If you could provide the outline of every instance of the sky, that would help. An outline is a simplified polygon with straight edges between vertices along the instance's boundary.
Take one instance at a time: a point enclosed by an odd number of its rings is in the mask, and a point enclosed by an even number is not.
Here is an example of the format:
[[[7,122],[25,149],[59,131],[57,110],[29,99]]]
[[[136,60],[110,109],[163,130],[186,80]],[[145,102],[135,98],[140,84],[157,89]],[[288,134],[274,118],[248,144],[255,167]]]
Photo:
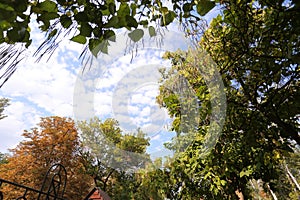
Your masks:
[[[91,68],[82,73],[83,65],[79,57],[84,47],[68,40],[63,40],[58,48],[47,62],[47,56],[37,63],[33,54],[45,36],[33,25],[32,32],[33,43],[26,52],[25,59],[21,62],[16,71],[0,90],[0,97],[10,98],[10,104],[5,110],[6,118],[0,120],[0,131],[1,137],[0,152],[7,153],[9,148],[13,148],[24,139],[21,135],[24,130],[30,130],[40,121],[40,117],[54,116],[71,117],[76,120],[82,120],[97,116],[102,119],[110,117],[116,118],[120,123],[121,128],[126,132],[132,131],[139,127],[148,134],[151,139],[151,145],[148,151],[153,155],[162,156],[166,151],[162,151],[164,142],[169,141],[174,134],[168,132],[171,122],[166,110],[159,108],[154,99],[158,94],[158,85],[159,75],[156,69],[170,66],[170,62],[161,58],[165,50],[186,49],[189,44],[175,25],[164,37],[164,43],[160,48],[156,45],[154,39],[144,39],[144,49],[141,44],[137,54],[128,51],[128,41],[125,33],[120,33],[117,37],[117,42],[109,46],[110,55],[101,55],[92,63]],[[206,17],[209,21],[215,15],[216,10],[212,10]]]

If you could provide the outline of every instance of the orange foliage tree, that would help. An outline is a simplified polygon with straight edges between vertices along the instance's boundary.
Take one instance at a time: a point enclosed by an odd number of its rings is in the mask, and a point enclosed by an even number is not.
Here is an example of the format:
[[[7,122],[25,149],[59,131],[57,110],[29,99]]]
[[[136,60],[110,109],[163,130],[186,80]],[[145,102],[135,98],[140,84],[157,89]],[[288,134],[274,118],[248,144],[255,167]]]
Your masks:
[[[34,128],[29,131],[24,130],[23,136],[26,139],[20,143],[17,147],[11,150],[12,156],[8,158],[8,163],[0,165],[0,178],[19,183],[40,190],[45,176],[49,167],[56,163],[62,164],[67,169],[67,184],[64,197],[68,199],[82,199],[87,193],[92,181],[83,168],[80,154],[81,148],[78,134],[73,120],[69,118],[56,117],[49,117],[41,118],[41,122]],[[23,192],[15,188],[5,185],[0,189],[4,192],[4,197],[8,199],[13,199],[19,196]],[[28,194],[27,199],[36,199],[36,196],[32,194]]]

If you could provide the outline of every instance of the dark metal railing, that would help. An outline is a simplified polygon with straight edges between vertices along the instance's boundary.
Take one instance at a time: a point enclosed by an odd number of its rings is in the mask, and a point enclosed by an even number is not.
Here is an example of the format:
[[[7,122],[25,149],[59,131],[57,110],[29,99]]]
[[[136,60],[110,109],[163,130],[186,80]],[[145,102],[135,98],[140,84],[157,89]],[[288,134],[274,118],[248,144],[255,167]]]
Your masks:
[[[27,200],[28,193],[29,191],[38,194],[37,200],[65,200],[63,197],[65,191],[67,178],[67,174],[66,170],[63,165],[59,164],[54,164],[54,165],[50,167],[44,179],[41,189],[39,190],[26,186],[13,182],[6,180],[0,178],[0,189],[3,183],[5,183],[19,188],[24,189],[24,191],[22,195],[16,198],[16,200]],[[4,200],[4,194],[0,190],[0,200]]]

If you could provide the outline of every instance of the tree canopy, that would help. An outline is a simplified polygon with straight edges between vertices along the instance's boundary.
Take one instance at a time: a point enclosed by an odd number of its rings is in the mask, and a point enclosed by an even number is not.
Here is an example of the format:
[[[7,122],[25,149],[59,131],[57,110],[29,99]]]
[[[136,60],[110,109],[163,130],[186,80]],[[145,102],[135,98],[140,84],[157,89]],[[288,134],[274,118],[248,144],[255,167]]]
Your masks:
[[[5,98],[0,98],[0,120],[6,117],[7,116],[3,114],[5,107],[7,107],[9,104],[9,99]]]
[[[162,194],[176,199],[184,196],[185,199],[201,198],[210,199],[237,199],[239,195],[247,199],[253,198],[248,185],[251,180],[261,180],[269,197],[277,193],[282,184],[277,181],[281,173],[287,174],[287,171],[282,170],[282,163],[290,159],[289,152],[296,152],[300,141],[299,128],[299,45],[299,5],[295,3],[259,1],[252,2],[236,1],[230,1],[225,3],[223,14],[215,18],[199,42],[199,46],[208,52],[212,58],[216,62],[224,83],[227,100],[227,112],[222,134],[213,150],[204,159],[201,153],[203,135],[207,135],[207,129],[210,125],[211,117],[212,101],[210,92],[197,65],[193,61],[193,55],[182,51],[167,53],[166,57],[172,60],[173,67],[162,74],[165,80],[162,84],[158,101],[175,117],[173,128],[178,131],[178,126],[182,123],[180,97],[168,89],[178,74],[184,76],[194,90],[199,100],[200,118],[197,137],[185,152],[181,153],[175,161],[167,167],[167,170],[158,172],[158,174],[165,173],[169,179],[169,184],[173,186]],[[171,148],[179,142],[174,141]],[[200,38],[194,36],[195,41]]]
[[[23,0],[17,1],[3,0],[0,5],[0,52],[1,56],[0,58],[1,68],[4,68],[0,78],[4,83],[16,69],[17,64],[22,60],[22,52],[31,45],[33,39],[31,33],[30,23],[37,23],[41,31],[46,33],[45,41],[41,43],[35,54],[42,58],[46,53],[50,55],[58,46],[61,39],[66,37],[68,34],[72,34],[71,40],[86,46],[85,54],[88,48],[95,57],[100,52],[107,53],[107,47],[109,43],[115,41],[116,33],[117,29],[126,28],[131,32],[127,35],[135,42],[139,41],[143,37],[144,32],[140,27],[147,27],[150,35],[155,37],[156,33],[154,26],[162,27],[166,27],[176,19],[180,22],[191,20],[196,21],[200,19],[199,15],[203,16],[213,8],[218,1],[203,0],[199,1],[189,1],[175,0],[166,2],[161,0],[125,1],[121,1],[109,0],[105,1],[99,0],[46,0],[42,1],[32,0]]]
[[[24,141],[20,142],[16,148],[9,150],[13,155],[8,155],[0,153],[0,178],[27,186],[35,189],[40,190],[47,171],[54,164],[61,164],[66,168],[67,174],[67,183],[64,198],[70,199],[76,197],[76,199],[83,199],[89,192],[92,186],[99,187],[106,192],[114,199],[129,199],[133,198],[141,183],[141,179],[134,173],[126,172],[121,165],[126,165],[126,161],[122,160],[121,154],[119,157],[113,153],[114,149],[102,140],[106,137],[114,143],[120,149],[127,151],[139,153],[147,157],[146,148],[149,144],[149,139],[146,138],[144,133],[139,130],[136,134],[123,134],[116,120],[112,119],[108,119],[103,122],[97,118],[86,121],[78,122],[78,126],[75,126],[75,122],[69,118],[53,116],[42,118],[38,126],[30,130],[23,133]],[[9,185],[3,184],[1,188],[5,198],[14,199],[20,196],[24,191],[14,188]],[[28,192],[26,199],[37,199],[37,194]],[[91,152],[91,146],[86,144],[91,140],[95,147]],[[119,169],[114,165],[110,165],[116,161],[120,167]]]
[[[90,191],[88,191],[92,182],[92,178],[85,173],[80,155],[80,148],[79,137],[73,119],[58,117],[43,117],[38,126],[28,131],[24,131],[23,136],[26,139],[20,143],[17,147],[11,150],[13,154],[6,159],[6,163],[0,165],[0,177],[4,179],[28,186],[40,190],[47,171],[53,164],[59,163],[65,166],[67,173],[67,184],[65,197],[69,198],[76,197],[82,198]],[[7,199],[14,199],[24,192],[16,189],[16,188],[4,185],[1,189]],[[37,199],[36,195],[32,194],[27,196],[28,199]]]
[[[113,119],[107,119],[102,122],[99,118],[94,118],[87,121],[79,122],[78,127],[81,133],[82,140],[82,144],[85,150],[83,154],[85,168],[90,176],[93,177],[94,185],[105,191],[114,199],[129,199],[133,198],[135,192],[140,185],[140,181],[136,175],[128,170],[132,169],[132,165],[136,166],[136,167],[145,165],[144,160],[150,160],[150,158],[146,151],[147,146],[149,146],[149,139],[147,139],[145,133],[139,130],[135,133],[125,133],[121,130],[117,121]],[[125,151],[141,154],[139,157],[135,158],[128,156]],[[149,159],[143,159],[142,157],[147,158]]]
[[[33,180],[38,178],[45,168],[37,167],[59,161],[73,166],[82,173],[75,176],[74,183],[78,183],[78,177],[89,175],[94,185],[99,186],[116,199],[272,199],[299,198],[299,162],[300,126],[299,122],[300,98],[299,82],[300,5],[296,0],[274,2],[269,0],[247,1],[210,1],[206,0],[194,1],[170,1],[171,9],[159,1],[98,1],[93,0],[20,1],[19,5],[14,1],[6,1],[0,4],[0,31],[0,40],[3,45],[1,63],[11,65],[1,78],[8,78],[13,72],[18,61],[13,55],[20,51],[15,45],[22,42],[27,48],[31,42],[29,24],[30,18],[35,15],[42,31],[47,33],[45,41],[36,52],[41,56],[54,50],[63,35],[78,30],[71,40],[82,44],[96,56],[99,52],[108,53],[106,46],[115,40],[116,29],[127,28],[129,32],[128,37],[137,43],[143,36],[144,32],[140,27],[146,26],[153,37],[156,32],[152,22],[160,27],[166,27],[176,19],[183,23],[189,23],[186,30],[197,45],[198,53],[192,54],[188,51],[166,52],[164,58],[171,60],[172,68],[161,69],[162,79],[157,103],[166,108],[173,119],[172,130],[176,131],[178,137],[166,144],[167,148],[175,151],[175,157],[164,164],[160,159],[155,161],[165,167],[154,168],[151,163],[141,162],[121,153],[114,148],[138,153],[146,160],[150,157],[145,151],[150,142],[140,130],[135,134],[124,134],[118,126],[118,122],[112,119],[102,121],[96,118],[79,124],[82,133],[81,138],[85,146],[80,146],[79,136],[72,120],[58,117],[44,118],[38,128],[23,133],[27,140],[21,143],[13,152],[13,156],[4,160],[0,167],[1,176],[13,179],[17,175],[24,178],[24,183],[34,186]],[[221,76],[227,100],[227,109],[222,132],[213,149],[203,156],[203,145],[211,127],[216,125],[211,123],[214,118],[212,115],[214,95],[207,84],[205,74],[200,69],[210,68],[200,52],[207,52],[217,65],[217,69]],[[199,35],[197,20],[214,7],[217,2],[223,6],[222,13],[215,18],[203,35]],[[184,93],[176,93],[176,85],[181,79],[177,77],[182,77],[193,90],[197,98],[196,105],[180,99]],[[197,124],[190,127],[185,122],[187,118],[184,107],[189,105]],[[146,167],[135,174],[125,171],[131,168],[130,162]],[[193,141],[187,145],[187,139],[193,134]],[[30,171],[26,177],[24,169]],[[185,147],[185,151],[176,151]],[[107,139],[112,145],[102,139]],[[80,159],[74,158],[76,154]]]

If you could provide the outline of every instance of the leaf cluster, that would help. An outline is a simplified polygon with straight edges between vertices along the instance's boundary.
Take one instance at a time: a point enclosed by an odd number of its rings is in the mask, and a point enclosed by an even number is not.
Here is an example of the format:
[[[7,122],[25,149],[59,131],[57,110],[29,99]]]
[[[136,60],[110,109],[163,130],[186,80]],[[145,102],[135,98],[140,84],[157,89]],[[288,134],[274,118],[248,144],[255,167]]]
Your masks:
[[[9,44],[11,49],[17,43],[25,44],[26,46],[16,52],[20,53],[32,43],[30,24],[31,19],[35,18],[37,23],[41,31],[46,33],[45,41],[41,43],[35,54],[40,59],[47,54],[51,55],[58,46],[62,38],[66,38],[70,34],[72,34],[71,40],[78,43],[82,44],[86,47],[81,56],[85,57],[88,50],[95,56],[99,53],[108,53],[108,49],[109,43],[116,41],[116,34],[118,29],[125,28],[130,31],[128,35],[133,42],[139,42],[144,35],[144,31],[140,27],[147,27],[151,37],[157,34],[153,24],[156,24],[160,27],[165,27],[172,23],[177,18],[181,23],[183,19],[194,18],[197,20],[202,16],[209,12],[215,5],[215,1],[206,0],[196,1],[192,0],[188,1],[176,0],[171,2],[173,8],[169,9],[161,0],[146,0],[140,1],[134,0],[126,1],[106,0],[108,1],[96,0],[46,0],[42,1],[32,0],[22,0],[18,1],[3,0],[0,5],[0,45]],[[15,70],[17,64],[20,60],[21,55],[17,54],[16,59],[4,54],[9,52],[10,48],[6,48],[1,54],[2,58],[9,67],[5,70],[8,74],[4,77],[1,77],[5,82]],[[15,64],[6,63],[11,59]]]
[[[211,108],[209,103],[212,95],[203,81],[203,74],[197,73],[197,68],[191,65],[189,55],[179,51],[165,55],[172,60],[172,69],[163,73],[163,80],[158,101],[163,106],[167,108],[170,115],[175,118],[173,125],[174,131],[183,122],[180,116],[180,96],[168,89],[174,77],[179,74],[184,76],[193,88],[199,100],[200,118],[197,137],[185,152],[178,155],[177,159],[166,171],[175,175],[170,181],[178,182],[185,185],[178,187],[173,183],[174,189],[167,190],[175,192],[177,198],[191,194],[193,189],[204,199],[238,199],[237,193],[245,198],[251,198],[251,193],[248,184],[250,180],[261,180],[271,188],[265,187],[267,194],[270,189],[276,193],[280,186],[279,177],[282,172],[281,167],[285,157],[296,148],[294,144],[299,144],[299,84],[299,30],[298,26],[299,6],[296,1],[289,5],[282,2],[272,3],[268,1],[247,2],[243,1],[226,1],[223,14],[214,19],[198,44],[205,49],[217,64],[224,83],[227,99],[227,114],[222,134],[213,150],[205,158],[202,154],[203,135],[206,135],[211,121]],[[170,147],[174,147],[177,142],[173,142]]]

